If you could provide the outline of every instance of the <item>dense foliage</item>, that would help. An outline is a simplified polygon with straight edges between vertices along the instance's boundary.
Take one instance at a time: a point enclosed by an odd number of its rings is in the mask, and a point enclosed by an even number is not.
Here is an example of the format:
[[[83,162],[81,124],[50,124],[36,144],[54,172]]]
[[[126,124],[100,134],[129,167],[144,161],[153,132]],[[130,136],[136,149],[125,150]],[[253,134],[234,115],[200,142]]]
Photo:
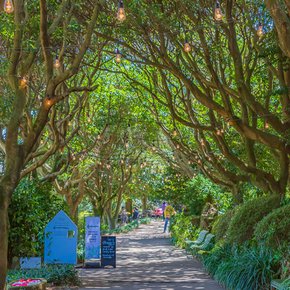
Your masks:
[[[247,201],[236,209],[234,215],[231,220],[229,227],[226,234],[228,241],[232,243],[240,243],[249,240],[253,237],[254,230],[257,224],[261,220],[274,209],[279,207],[280,203],[280,197],[276,195],[269,196],[265,196],[255,199]]]
[[[277,273],[279,268],[279,260],[281,256],[270,249],[263,247],[265,246],[253,247],[249,247],[245,246],[241,247],[233,247],[229,245],[223,245],[223,246],[215,248],[210,254],[205,256],[203,260],[205,266],[210,273],[227,288],[230,289],[240,290],[249,289],[254,290],[269,289],[270,281],[275,277],[275,273]]]
[[[186,246],[186,240],[193,240],[196,238],[197,234],[197,229],[196,227],[192,225],[192,217],[190,216],[186,216],[182,213],[181,213],[172,218],[172,223],[170,226],[171,234],[173,242],[178,246],[185,248]]]
[[[77,272],[73,265],[48,265],[39,269],[14,270],[10,270],[7,277],[7,282],[11,282],[20,279],[24,279],[33,277],[35,278],[40,277],[45,279],[49,283],[51,283],[56,286],[59,285],[63,285],[67,286],[72,285],[77,285],[80,283]]]
[[[64,200],[58,195],[53,192],[52,187],[50,183],[43,183],[36,178],[32,179],[26,178],[21,181],[14,194],[12,200],[9,210],[10,229],[9,236],[9,257],[11,262],[13,257],[19,257],[42,256],[43,252],[44,233],[44,229],[47,224],[59,210],[66,208]]]
[[[226,234],[228,230],[230,223],[235,213],[235,211],[236,210],[233,209],[229,210],[223,214],[217,217],[217,218],[213,225],[212,232],[215,234],[216,238],[217,241],[222,239],[226,239]]]
[[[275,209],[261,220],[256,226],[254,234],[256,240],[264,243],[269,246],[276,248],[280,247],[284,245],[287,247],[290,243],[290,203],[277,209]]]

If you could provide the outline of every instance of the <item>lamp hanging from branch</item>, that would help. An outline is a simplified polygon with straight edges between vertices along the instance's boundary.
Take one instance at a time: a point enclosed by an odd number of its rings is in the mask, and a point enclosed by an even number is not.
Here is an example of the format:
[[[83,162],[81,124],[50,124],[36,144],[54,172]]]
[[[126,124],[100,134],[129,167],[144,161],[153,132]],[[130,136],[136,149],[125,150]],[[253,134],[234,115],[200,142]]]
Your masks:
[[[4,3],[4,11],[9,14],[12,13],[13,13],[14,9],[13,1],[11,0],[5,0]]]
[[[222,11],[221,10],[219,1],[216,1],[216,3],[214,13],[214,19],[217,21],[221,21],[223,17]]]
[[[191,47],[187,39],[186,38],[184,45],[184,47],[183,48],[186,53],[190,52],[191,51]]]
[[[116,62],[119,63],[121,62],[121,59],[122,57],[120,52],[118,48],[116,51]]]
[[[257,35],[259,38],[263,36],[264,32],[263,31],[263,26],[261,22],[260,21],[257,29]]]
[[[117,16],[118,21],[123,22],[126,18],[125,10],[124,8],[124,4],[122,0],[120,0],[118,5],[118,9]]]

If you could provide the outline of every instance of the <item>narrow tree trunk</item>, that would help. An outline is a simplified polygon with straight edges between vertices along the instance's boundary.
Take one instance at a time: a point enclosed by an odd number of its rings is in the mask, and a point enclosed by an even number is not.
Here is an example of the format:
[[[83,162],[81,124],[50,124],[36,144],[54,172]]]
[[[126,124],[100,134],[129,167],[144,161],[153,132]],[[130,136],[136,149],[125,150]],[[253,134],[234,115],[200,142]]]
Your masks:
[[[238,185],[236,185],[231,188],[231,190],[232,192],[234,205],[238,205],[243,203],[243,193],[240,189]]]
[[[142,212],[144,213],[147,209],[147,197],[148,196],[144,195],[142,197]]]
[[[8,243],[8,236],[9,226],[8,211],[8,207],[10,202],[10,198],[14,188],[3,182],[1,182],[0,187],[0,290],[6,289],[5,288],[5,284],[7,271]]]

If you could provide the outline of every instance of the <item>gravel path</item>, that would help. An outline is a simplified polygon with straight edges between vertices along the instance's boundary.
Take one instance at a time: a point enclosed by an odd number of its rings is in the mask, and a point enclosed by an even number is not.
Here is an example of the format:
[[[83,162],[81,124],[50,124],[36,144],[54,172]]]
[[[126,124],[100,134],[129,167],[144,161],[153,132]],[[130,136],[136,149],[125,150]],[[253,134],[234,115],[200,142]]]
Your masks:
[[[222,287],[205,273],[200,262],[188,255],[182,250],[176,248],[171,244],[169,234],[163,234],[163,223],[160,221],[154,221],[148,225],[141,225],[140,228],[127,234],[123,234],[117,235],[117,268],[105,269],[80,269],[80,274],[82,282],[82,288],[77,289],[110,289],[123,290],[127,289],[131,290],[140,289],[146,290],[157,289],[166,290],[181,289],[191,289],[222,290]]]

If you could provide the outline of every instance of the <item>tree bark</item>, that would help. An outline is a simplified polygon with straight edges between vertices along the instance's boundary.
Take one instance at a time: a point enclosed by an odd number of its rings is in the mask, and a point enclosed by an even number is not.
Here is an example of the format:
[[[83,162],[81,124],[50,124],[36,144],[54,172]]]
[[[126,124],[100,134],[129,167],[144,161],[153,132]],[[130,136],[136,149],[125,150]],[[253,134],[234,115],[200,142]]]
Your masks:
[[[0,231],[1,235],[0,242],[0,290],[5,289],[6,276],[8,263],[8,238],[9,226],[8,209],[13,191],[14,191],[15,185],[11,184],[11,183],[4,180],[3,181],[4,177],[0,183]]]

